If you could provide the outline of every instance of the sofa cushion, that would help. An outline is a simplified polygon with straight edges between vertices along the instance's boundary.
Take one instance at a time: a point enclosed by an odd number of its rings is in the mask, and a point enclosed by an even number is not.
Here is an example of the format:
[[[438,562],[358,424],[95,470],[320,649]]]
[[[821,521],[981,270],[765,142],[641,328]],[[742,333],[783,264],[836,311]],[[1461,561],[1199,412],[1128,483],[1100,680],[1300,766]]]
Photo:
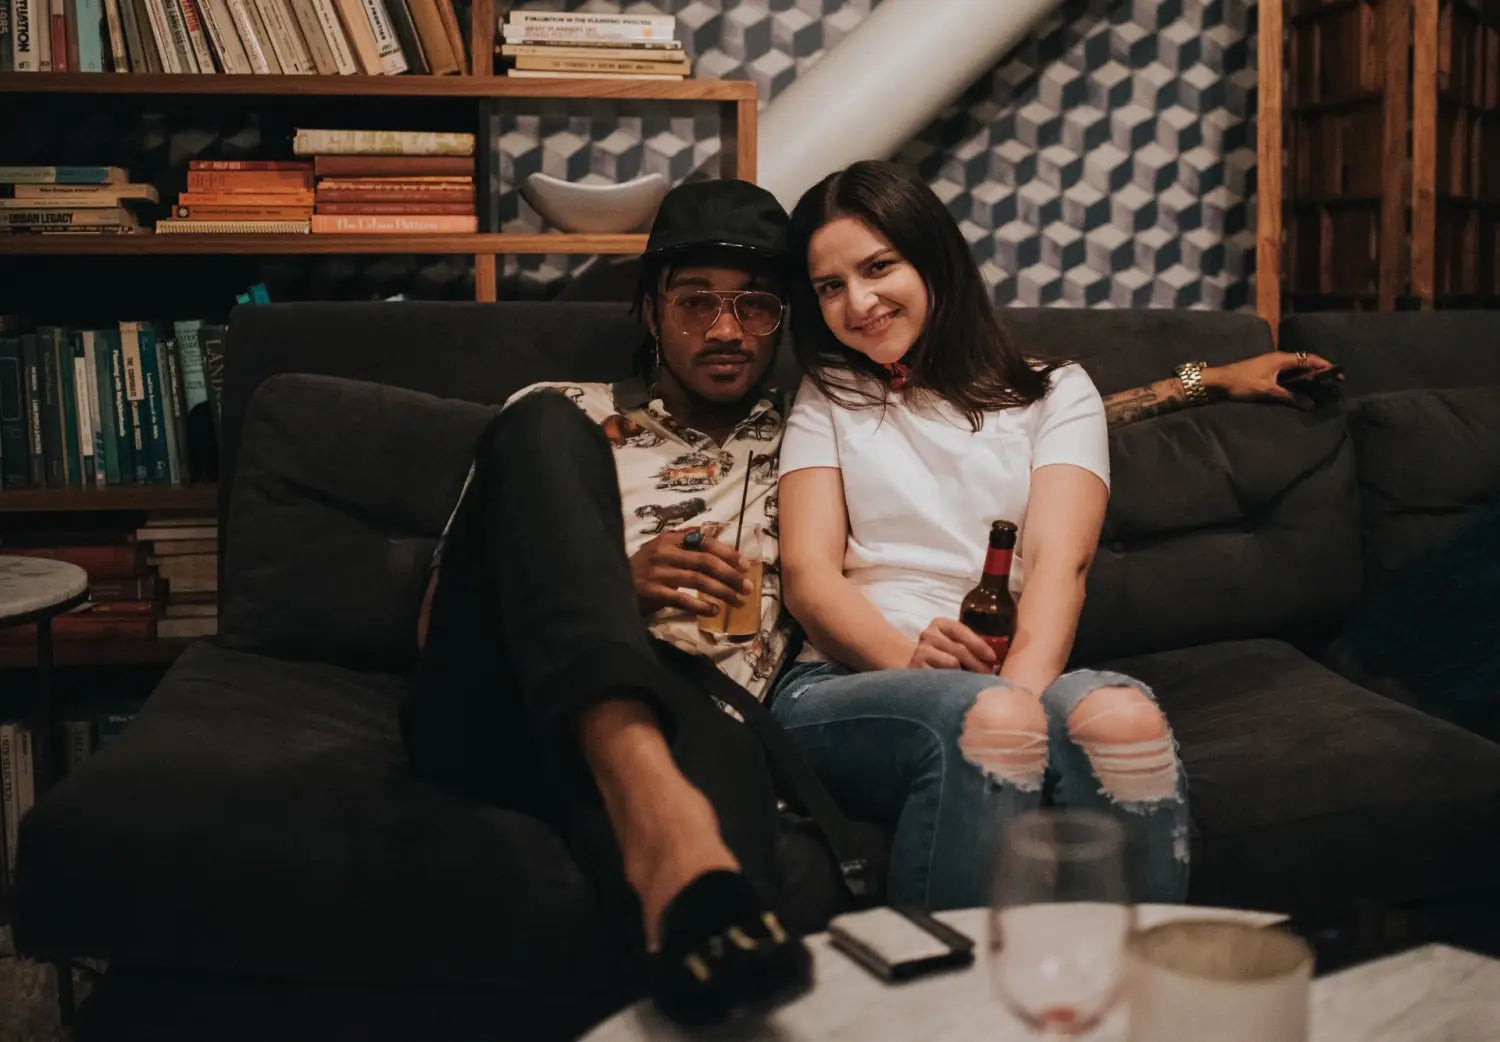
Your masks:
[[[1500,499],[1500,385],[1440,389],[1409,389],[1365,395],[1351,403],[1349,420],[1358,466],[1367,587],[1376,591],[1406,565],[1457,531],[1468,519]]]
[[[403,671],[416,660],[416,622],[433,548],[457,499],[479,435],[498,409],[375,384],[322,376],[283,373],[261,384],[247,410],[237,478],[229,506],[220,634],[225,646],[293,659],[311,659],[363,669]]]
[[[186,651],[122,735],[52,790],[23,824],[20,867],[26,898],[18,910],[17,943],[31,955],[95,955],[129,963],[270,974],[283,979],[409,982],[492,979],[514,985],[562,979],[562,970],[622,973],[593,931],[629,939],[632,929],[596,916],[593,892],[556,834],[542,823],[498,807],[472,804],[411,778],[399,736],[396,709],[405,688],[393,677],[317,664],[292,664],[199,642]]]
[[[1500,745],[1358,687],[1281,642],[1260,640],[1217,644],[1116,660],[1109,665],[1152,686],[1173,727],[1187,774],[1195,836],[1190,888],[1192,901],[1268,909],[1325,917],[1337,914],[1334,901],[1368,899],[1402,902],[1491,893],[1500,849]]]
[[[1334,404],[1314,411],[1258,404],[1222,403],[1115,428],[1110,432],[1112,488],[1105,524],[1090,576],[1074,657],[1084,664],[1114,655],[1161,650],[1236,638],[1332,632],[1361,588],[1354,459],[1341,412]]]
[[[1345,367],[1344,393],[1350,398],[1396,390],[1500,385],[1500,345],[1494,333],[1500,312],[1468,309],[1410,312],[1319,312],[1289,315],[1280,326],[1279,347],[1288,353],[1302,350],[1317,353]]]

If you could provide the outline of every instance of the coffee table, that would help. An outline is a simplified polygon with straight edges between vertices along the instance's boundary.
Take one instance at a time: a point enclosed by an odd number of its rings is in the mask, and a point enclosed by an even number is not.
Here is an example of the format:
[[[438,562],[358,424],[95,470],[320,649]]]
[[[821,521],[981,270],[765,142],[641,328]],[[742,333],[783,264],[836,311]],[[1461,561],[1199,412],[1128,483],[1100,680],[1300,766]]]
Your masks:
[[[883,984],[830,945],[824,933],[807,939],[814,958],[816,986],[809,993],[760,1020],[746,1020],[696,1029],[681,1028],[659,1015],[649,1002],[640,1002],[599,1025],[580,1042],[909,1042],[1042,1042],[992,996],[983,949],[987,909],[966,909],[937,916],[975,939],[981,947],[971,968],[894,985]],[[1446,946],[1430,945],[1314,980],[1312,987],[1310,1042],[1478,1042],[1495,1038],[1495,1025],[1500,1024],[1500,961]],[[1285,919],[1277,914],[1200,907],[1145,905],[1138,910],[1142,927],[1179,918],[1219,917],[1270,926]],[[1126,1012],[1119,1007],[1098,1029],[1082,1037],[1087,1042],[1125,1042]]]

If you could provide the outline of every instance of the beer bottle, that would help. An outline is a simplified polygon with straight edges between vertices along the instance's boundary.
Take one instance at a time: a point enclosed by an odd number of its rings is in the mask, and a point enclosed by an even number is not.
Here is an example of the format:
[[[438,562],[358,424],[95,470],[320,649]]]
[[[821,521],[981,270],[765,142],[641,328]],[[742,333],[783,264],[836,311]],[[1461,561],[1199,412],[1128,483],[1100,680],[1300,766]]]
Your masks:
[[[983,572],[979,582],[962,600],[959,621],[986,641],[996,653],[998,663],[1003,661],[1009,649],[1016,625],[1016,605],[1008,587],[1012,557],[1017,537],[1017,526],[1010,521],[997,520],[992,523]]]

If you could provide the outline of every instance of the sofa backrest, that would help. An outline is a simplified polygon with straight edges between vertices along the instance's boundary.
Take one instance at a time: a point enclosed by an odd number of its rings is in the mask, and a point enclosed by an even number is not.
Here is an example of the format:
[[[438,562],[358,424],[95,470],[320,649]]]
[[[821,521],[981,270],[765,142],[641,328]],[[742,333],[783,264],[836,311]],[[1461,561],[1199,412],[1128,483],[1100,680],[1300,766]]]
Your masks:
[[[307,601],[327,607],[341,603],[337,588],[405,591],[421,586],[399,570],[425,568],[423,550],[465,460],[449,460],[472,434],[476,414],[466,413],[428,441],[420,415],[429,405],[366,393],[319,414],[303,402],[310,385],[278,386],[246,421],[250,395],[275,373],[332,374],[490,406],[537,379],[607,380],[626,375],[640,332],[621,304],[299,304],[241,307],[231,316],[221,458],[224,638],[234,640],[290,639],[270,607],[292,588],[251,584],[273,566],[274,534],[232,499],[241,455],[254,467],[261,501],[297,486],[348,513],[346,520],[305,529],[307,539],[326,539],[354,524],[343,554],[299,552],[300,568],[279,574],[328,589]],[[1113,496],[1080,627],[1078,658],[1085,660],[1220,639],[1331,627],[1358,590],[1359,567],[1352,459],[1340,413],[1227,404],[1123,427],[1112,436]],[[1265,325],[1252,316],[1206,312],[1009,309],[1002,315],[1025,351],[1080,359],[1104,394],[1165,378],[1185,358],[1223,363],[1271,349]],[[297,637],[310,655],[320,632],[340,660],[355,664],[373,648],[342,622],[319,631],[322,613],[306,613]],[[410,480],[398,469],[427,458],[369,446],[413,444],[440,461]],[[373,633],[388,625],[401,634],[415,603],[366,620]],[[318,442],[326,444],[294,452],[288,441]],[[240,431],[265,444],[242,449]]]
[[[1345,401],[1357,462],[1366,590],[1375,593],[1401,569],[1447,538],[1500,497],[1500,326],[1500,311],[1431,311],[1388,313],[1318,313],[1290,316],[1280,329],[1283,349],[1317,352],[1346,368]]]

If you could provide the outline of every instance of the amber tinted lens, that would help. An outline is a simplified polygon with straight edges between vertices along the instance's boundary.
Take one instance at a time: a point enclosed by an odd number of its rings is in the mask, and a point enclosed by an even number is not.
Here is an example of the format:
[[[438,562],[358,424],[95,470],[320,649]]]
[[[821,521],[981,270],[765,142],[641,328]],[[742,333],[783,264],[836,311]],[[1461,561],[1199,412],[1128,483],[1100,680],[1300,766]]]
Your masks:
[[[687,331],[696,333],[705,331],[712,326],[720,314],[721,300],[716,294],[704,291],[683,293],[674,299],[674,306],[680,320]]]
[[[745,332],[753,335],[762,336],[771,333],[779,326],[782,316],[783,305],[781,299],[770,292],[745,292],[735,299],[735,314]]]

